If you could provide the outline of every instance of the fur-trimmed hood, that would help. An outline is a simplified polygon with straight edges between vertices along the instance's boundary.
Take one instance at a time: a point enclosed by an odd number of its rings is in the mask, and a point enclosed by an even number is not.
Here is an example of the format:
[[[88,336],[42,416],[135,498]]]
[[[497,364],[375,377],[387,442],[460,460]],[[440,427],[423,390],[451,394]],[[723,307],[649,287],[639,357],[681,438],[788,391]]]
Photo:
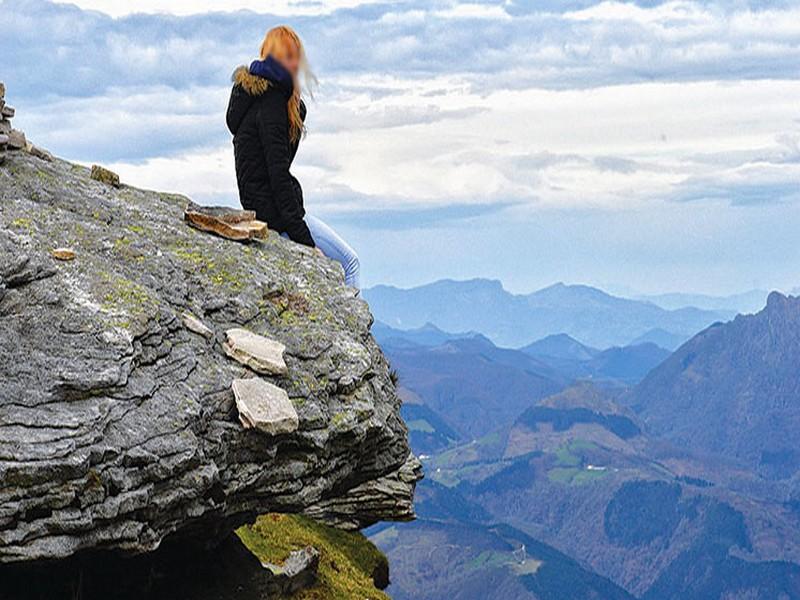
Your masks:
[[[232,82],[236,85],[241,86],[244,91],[251,96],[258,96],[266,92],[269,88],[271,82],[267,79],[250,73],[249,68],[243,65],[236,68],[232,76]]]
[[[288,98],[293,93],[294,83],[291,74],[276,60],[272,56],[268,56],[264,59],[253,61],[249,68],[241,66],[235,70],[232,79],[235,85],[240,85],[250,96],[257,96],[263,94],[271,87],[280,91]]]
[[[235,135],[242,121],[255,100],[273,89],[281,90],[285,94],[285,85],[278,77],[274,79],[265,75],[270,74],[261,69],[252,70],[254,66],[263,61],[255,61],[250,68],[243,65],[236,68],[232,76],[233,88],[227,114],[227,122],[229,130]]]

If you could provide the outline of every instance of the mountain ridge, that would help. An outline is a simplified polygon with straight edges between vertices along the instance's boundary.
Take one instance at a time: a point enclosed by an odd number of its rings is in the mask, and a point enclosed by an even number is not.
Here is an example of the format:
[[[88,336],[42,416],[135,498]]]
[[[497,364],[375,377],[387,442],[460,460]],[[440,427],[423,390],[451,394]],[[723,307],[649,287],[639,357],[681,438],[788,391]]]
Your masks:
[[[474,331],[487,336],[498,346],[521,347],[552,334],[566,333],[586,346],[603,348],[626,345],[651,330],[659,328],[687,338],[711,324],[732,317],[734,313],[706,311],[692,308],[683,308],[672,311],[661,308],[652,303],[617,297],[590,286],[558,283],[529,294],[512,294],[504,289],[501,282],[496,280],[476,279],[461,281],[446,279],[421,286],[405,289],[383,285],[364,290],[364,296],[369,302],[377,319],[394,328],[413,329],[431,323],[445,331]]]
[[[796,367],[800,362],[800,299],[774,292],[769,295],[766,307],[756,315],[741,315],[729,323],[713,325],[697,335],[645,378],[625,399],[641,416],[653,433],[702,451],[711,452],[742,460],[752,467],[788,476],[800,468],[800,445],[795,435],[800,427],[800,373]]]

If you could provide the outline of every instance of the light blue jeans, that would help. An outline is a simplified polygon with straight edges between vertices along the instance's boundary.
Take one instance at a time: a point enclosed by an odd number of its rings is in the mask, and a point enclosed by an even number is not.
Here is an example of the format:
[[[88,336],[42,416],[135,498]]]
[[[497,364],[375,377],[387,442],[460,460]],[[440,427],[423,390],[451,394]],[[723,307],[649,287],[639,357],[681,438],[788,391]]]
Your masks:
[[[316,246],[329,258],[338,262],[343,266],[345,275],[345,282],[347,286],[360,290],[360,260],[354,249],[335,232],[332,228],[319,218],[307,214],[304,219],[309,229]]]

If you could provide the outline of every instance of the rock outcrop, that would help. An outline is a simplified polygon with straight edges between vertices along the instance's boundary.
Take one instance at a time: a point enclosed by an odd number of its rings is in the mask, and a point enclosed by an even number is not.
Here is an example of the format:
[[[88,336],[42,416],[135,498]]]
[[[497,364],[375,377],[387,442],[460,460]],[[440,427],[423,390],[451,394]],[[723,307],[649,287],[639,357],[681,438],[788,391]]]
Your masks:
[[[119,188],[121,185],[120,178],[118,174],[99,165],[93,165],[91,169],[90,176],[92,179],[113,187]]]
[[[3,82],[0,82],[0,165],[5,161],[6,150],[23,150],[42,160],[48,161],[52,161],[53,157],[48,151],[33,145],[26,138],[24,132],[17,130],[12,127],[11,120],[16,114],[16,109],[7,104],[5,98],[6,88]]]
[[[267,511],[306,514],[341,527],[360,528],[378,520],[411,519],[413,489],[421,474],[420,464],[410,452],[387,362],[370,334],[372,319],[367,304],[343,284],[341,267],[275,235],[245,245],[191,229],[183,220],[186,198],[93,181],[89,169],[58,160],[47,162],[29,153],[9,152],[0,170],[0,563],[21,563],[114,549],[136,554],[152,551],[164,541],[223,538],[236,527]],[[297,417],[297,428],[268,433],[241,425],[231,383],[256,376],[286,391]],[[285,368],[258,374],[225,353],[226,332],[240,327],[285,345]],[[69,248],[72,260],[57,260],[51,252]]]

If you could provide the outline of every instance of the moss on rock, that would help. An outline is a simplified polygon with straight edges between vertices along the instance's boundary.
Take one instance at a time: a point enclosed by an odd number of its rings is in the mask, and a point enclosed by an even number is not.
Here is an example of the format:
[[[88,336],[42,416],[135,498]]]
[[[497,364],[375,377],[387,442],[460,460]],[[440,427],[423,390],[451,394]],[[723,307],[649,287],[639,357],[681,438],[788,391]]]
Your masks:
[[[253,525],[240,528],[237,533],[243,542],[262,562],[280,564],[287,558],[290,552],[311,545],[320,552],[320,559],[318,583],[313,588],[295,593],[292,600],[329,600],[335,598],[356,598],[360,600],[389,600],[388,596],[374,587],[373,577],[375,573],[384,573],[388,568],[387,558],[361,533],[346,532],[323,525],[302,516],[270,514],[259,517]]]

